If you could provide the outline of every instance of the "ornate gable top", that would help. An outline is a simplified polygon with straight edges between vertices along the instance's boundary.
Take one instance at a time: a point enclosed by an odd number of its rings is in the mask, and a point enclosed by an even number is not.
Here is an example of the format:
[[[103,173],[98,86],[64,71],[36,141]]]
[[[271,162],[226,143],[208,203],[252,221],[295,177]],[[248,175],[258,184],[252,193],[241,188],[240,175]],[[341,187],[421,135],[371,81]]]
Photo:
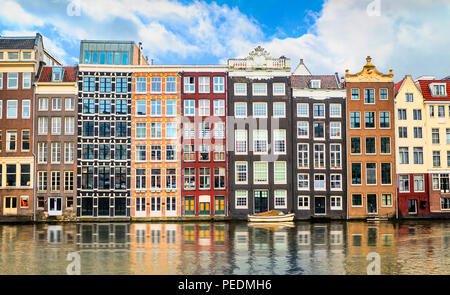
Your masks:
[[[393,82],[393,73],[392,69],[389,70],[389,74],[385,74],[378,72],[375,66],[371,62],[371,57],[367,56],[366,60],[366,64],[360,72],[355,74],[350,74],[348,69],[346,69],[345,82],[362,82],[366,81],[371,82]]]
[[[246,58],[238,59],[228,59],[228,66],[231,71],[254,71],[258,70],[273,71],[290,71],[290,59],[283,56],[279,58],[275,58],[271,57],[269,53],[261,46],[257,46],[254,50],[250,52]]]

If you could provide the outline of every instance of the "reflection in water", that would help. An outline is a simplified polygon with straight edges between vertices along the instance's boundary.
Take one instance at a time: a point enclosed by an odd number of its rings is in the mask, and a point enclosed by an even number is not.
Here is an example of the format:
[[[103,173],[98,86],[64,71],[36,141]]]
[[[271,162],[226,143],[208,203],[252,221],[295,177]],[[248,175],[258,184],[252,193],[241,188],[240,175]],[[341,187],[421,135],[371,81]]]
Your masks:
[[[450,225],[443,222],[416,221],[401,224],[350,222],[313,223],[303,222],[269,225],[264,224],[230,223],[90,223],[55,225],[0,225],[0,274],[65,274],[68,264],[67,255],[72,252],[80,253],[82,274],[365,274],[368,262],[366,258],[369,253],[375,252],[381,255],[381,274],[450,274]]]

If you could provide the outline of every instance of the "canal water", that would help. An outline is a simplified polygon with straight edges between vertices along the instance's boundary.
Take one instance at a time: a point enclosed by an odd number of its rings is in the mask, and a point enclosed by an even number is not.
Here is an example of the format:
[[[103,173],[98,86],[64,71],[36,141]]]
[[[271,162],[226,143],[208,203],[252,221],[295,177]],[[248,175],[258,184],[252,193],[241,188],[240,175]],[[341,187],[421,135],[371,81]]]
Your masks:
[[[94,274],[152,275],[171,274],[321,274],[367,274],[367,269],[384,274],[450,274],[450,222],[440,221],[415,221],[402,223],[389,223],[341,222],[319,223],[299,222],[276,225],[251,224],[244,222],[216,223],[106,223],[15,225],[0,225],[0,274],[65,274],[69,273]]]

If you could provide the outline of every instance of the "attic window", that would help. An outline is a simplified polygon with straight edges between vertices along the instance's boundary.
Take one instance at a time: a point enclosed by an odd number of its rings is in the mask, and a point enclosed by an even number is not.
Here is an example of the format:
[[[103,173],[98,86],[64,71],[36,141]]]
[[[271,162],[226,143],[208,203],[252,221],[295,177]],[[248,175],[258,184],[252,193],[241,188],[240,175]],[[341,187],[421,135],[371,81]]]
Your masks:
[[[59,67],[53,67],[52,70],[52,82],[60,82],[62,81],[63,73],[63,69]]]
[[[318,80],[311,80],[310,83],[310,87],[313,88],[320,88],[320,82],[322,81]]]
[[[31,59],[31,52],[27,51],[28,52],[23,52],[23,59],[27,59],[27,60]]]
[[[19,57],[18,52],[8,52],[8,59],[12,60],[20,58]]]
[[[430,86],[432,91],[432,95],[435,96],[445,96],[446,94],[446,85],[444,84],[431,84]]]

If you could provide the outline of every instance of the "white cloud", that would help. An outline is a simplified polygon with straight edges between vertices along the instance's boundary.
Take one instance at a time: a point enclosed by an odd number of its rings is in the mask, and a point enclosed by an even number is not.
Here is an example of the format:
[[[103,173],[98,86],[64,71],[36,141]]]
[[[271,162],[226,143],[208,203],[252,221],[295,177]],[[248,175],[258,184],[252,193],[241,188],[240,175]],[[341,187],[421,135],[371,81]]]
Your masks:
[[[255,20],[242,13],[238,8],[198,0],[186,3],[175,0],[70,0],[80,4],[80,16],[69,16],[66,12],[67,0],[53,0],[49,2],[38,0],[40,9],[32,10],[38,5],[25,5],[25,0],[14,1],[6,0],[6,4],[10,9],[7,13],[5,9],[0,10],[0,25],[5,25],[4,31],[38,31],[48,38],[47,47],[57,55],[68,61],[76,60],[79,50],[79,41],[83,39],[126,40],[143,41],[144,54],[160,63],[197,63],[207,59],[208,63],[215,62],[226,63],[227,58],[244,57],[257,45],[262,45],[275,57],[283,55],[291,58],[294,69],[301,57],[313,73],[333,73],[337,71],[342,75],[346,68],[355,73],[360,70],[367,55],[371,55],[374,63],[380,71],[385,72],[392,68],[397,81],[406,73],[416,76],[423,74],[434,74],[439,77],[448,75],[448,50],[449,46],[448,29],[450,25],[450,2],[446,0],[395,0],[325,0],[320,12],[309,13],[310,19],[303,24],[311,26],[305,35],[287,37],[283,34],[268,36],[264,34],[262,26]],[[381,3],[380,16],[368,16],[366,9],[373,1]]]
[[[1,5],[0,14],[0,22],[7,22],[21,28],[31,26],[41,26],[45,23],[42,19],[26,12],[23,9],[19,4],[14,1],[2,1]]]
[[[338,72],[343,75],[346,68],[353,72],[360,71],[365,62],[365,58],[368,54],[373,58],[373,62],[381,72],[387,72],[393,68],[396,81],[401,79],[405,74],[421,75],[425,73],[435,73],[439,79],[448,74],[448,50],[450,43],[448,37],[450,2],[443,0],[427,1],[398,0],[394,1],[380,0],[380,16],[369,16],[366,11],[367,6],[373,0],[327,0],[309,33],[297,38],[273,39],[263,45],[274,55],[285,55],[291,58],[293,69],[297,65],[299,58],[303,58],[309,69],[315,74]]]

